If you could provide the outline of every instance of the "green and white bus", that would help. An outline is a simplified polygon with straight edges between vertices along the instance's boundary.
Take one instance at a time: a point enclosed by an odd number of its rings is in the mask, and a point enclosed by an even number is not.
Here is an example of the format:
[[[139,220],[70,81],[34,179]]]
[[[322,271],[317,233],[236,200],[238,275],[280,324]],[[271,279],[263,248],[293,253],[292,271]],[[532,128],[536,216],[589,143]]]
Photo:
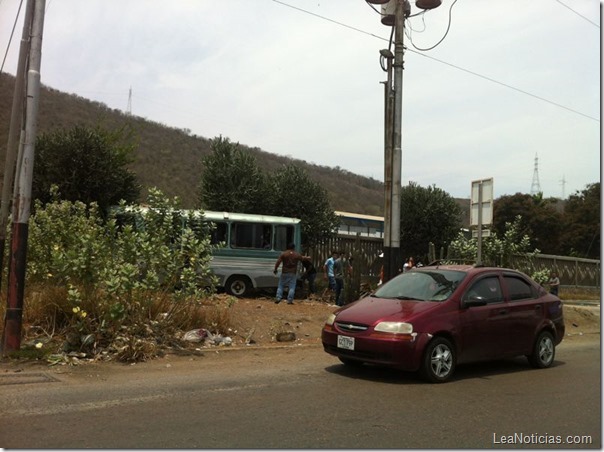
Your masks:
[[[211,242],[215,246],[211,263],[211,268],[219,280],[218,286],[223,288],[227,293],[237,296],[245,296],[255,289],[272,288],[278,286],[278,277],[273,274],[274,266],[279,256],[286,248],[288,243],[294,243],[297,251],[301,252],[301,230],[300,219],[295,218],[227,212],[204,211],[204,219],[213,223],[215,227],[212,233]]]
[[[275,264],[279,256],[286,248],[289,243],[294,243],[296,251],[301,252],[301,220],[296,218],[227,212],[189,210],[170,211],[176,223],[180,223],[176,230],[188,225],[195,231],[195,225],[188,223],[200,221],[211,223],[213,227],[211,232],[212,256],[210,268],[218,279],[218,288],[224,289],[227,293],[240,297],[250,294],[255,289],[277,288],[278,278],[273,272]],[[131,214],[135,209],[126,208],[126,210],[119,210],[116,216],[121,223],[131,223],[138,228],[144,228],[144,220],[138,219]],[[144,216],[148,208],[142,207],[138,210]]]

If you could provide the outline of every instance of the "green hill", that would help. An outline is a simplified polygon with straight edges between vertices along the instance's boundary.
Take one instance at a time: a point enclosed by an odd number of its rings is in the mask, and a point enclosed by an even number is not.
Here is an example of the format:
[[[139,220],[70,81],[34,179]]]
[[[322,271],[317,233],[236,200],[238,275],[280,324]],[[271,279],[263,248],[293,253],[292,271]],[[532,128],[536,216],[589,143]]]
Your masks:
[[[196,207],[196,203],[202,157],[210,152],[210,137],[202,137],[190,134],[189,130],[173,128],[141,117],[128,115],[119,110],[113,109],[104,104],[42,86],[39,108],[39,134],[59,127],[70,128],[76,124],[97,125],[111,129],[127,126],[133,131],[137,148],[132,168],[143,188],[142,194],[146,193],[146,188],[156,186],[169,196],[178,196],[186,208]],[[383,184],[377,180],[357,175],[341,169],[317,165],[277,155],[240,143],[241,147],[247,150],[255,156],[260,167],[272,172],[285,165],[292,163],[306,169],[312,178],[328,191],[333,209],[370,215],[383,215]],[[14,76],[0,73],[0,169],[3,175],[14,86]],[[467,213],[463,215],[465,225],[469,216],[469,200],[457,200]]]

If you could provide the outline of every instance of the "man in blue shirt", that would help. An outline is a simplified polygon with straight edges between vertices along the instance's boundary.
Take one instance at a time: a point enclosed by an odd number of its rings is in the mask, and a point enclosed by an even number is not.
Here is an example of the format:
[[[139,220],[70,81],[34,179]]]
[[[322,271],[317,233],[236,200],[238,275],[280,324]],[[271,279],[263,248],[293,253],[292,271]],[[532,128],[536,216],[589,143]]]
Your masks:
[[[332,251],[332,256],[326,260],[323,267],[324,271],[324,279],[328,281],[328,290],[335,292],[336,287],[336,283],[334,269],[334,264],[339,255],[338,251]]]

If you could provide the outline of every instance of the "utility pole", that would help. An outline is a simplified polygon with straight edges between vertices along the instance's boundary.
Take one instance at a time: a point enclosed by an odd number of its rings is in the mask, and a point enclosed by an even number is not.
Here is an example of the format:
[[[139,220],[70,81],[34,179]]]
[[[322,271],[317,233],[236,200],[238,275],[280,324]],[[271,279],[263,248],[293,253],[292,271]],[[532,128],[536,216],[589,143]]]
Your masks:
[[[390,221],[391,236],[390,241],[390,274],[386,275],[386,279],[391,279],[398,273],[398,269],[402,267],[402,258],[400,248],[400,225],[401,213],[400,209],[402,162],[402,100],[404,57],[404,22],[410,11],[410,6],[408,0],[397,0],[395,12],[395,29],[394,74],[394,96],[393,124],[392,157],[392,192],[391,197],[392,211]]]
[[[402,159],[402,89],[404,57],[404,22],[410,11],[410,5],[408,0],[391,0],[388,6],[390,13],[394,9],[394,15],[385,15],[382,20],[384,24],[394,26],[394,54],[389,50],[380,50],[381,58],[386,61],[387,80],[385,84],[385,128],[384,153],[384,281],[395,277],[402,265],[400,246],[400,206]],[[384,0],[372,0],[383,4]]]
[[[402,268],[402,257],[400,247],[401,192],[402,158],[402,108],[404,53],[404,25],[411,12],[411,7],[408,0],[366,0],[369,4],[381,5],[382,23],[388,26],[394,26],[394,54],[388,49],[380,51],[382,60],[387,62],[386,68],[382,67],[389,75],[385,84],[385,128],[384,151],[384,278],[385,282],[397,275],[399,268]],[[415,4],[419,9],[428,10],[436,8],[441,5],[441,0],[416,0]]]
[[[5,172],[3,181],[1,202],[0,207],[0,275],[3,275],[4,265],[4,254],[6,243],[7,230],[15,172],[15,168],[17,157],[17,152],[19,145],[19,136],[22,129],[22,118],[25,99],[24,86],[25,88],[25,71],[27,64],[27,58],[29,51],[30,36],[32,24],[34,5],[34,0],[28,0],[26,6],[24,21],[16,74],[9,130],[5,164]],[[2,284],[2,278],[0,277],[0,288]]]
[[[13,217],[8,286],[7,291],[7,307],[2,340],[2,354],[20,349],[26,265],[26,258],[31,200],[35,144],[37,132],[37,122],[40,87],[40,74],[42,41],[46,0],[28,0],[28,3],[34,2],[34,7],[28,64],[26,95],[27,94],[24,134],[22,133],[22,152],[17,166],[15,192],[13,203]]]
[[[389,49],[384,49],[380,51],[382,61],[386,61],[387,80],[385,83],[385,133],[384,142],[384,214],[383,263],[384,267],[383,278],[383,282],[388,281],[393,273],[391,254],[391,221],[389,220],[392,216],[392,182],[393,156],[394,92],[392,82],[392,74],[394,54]]]

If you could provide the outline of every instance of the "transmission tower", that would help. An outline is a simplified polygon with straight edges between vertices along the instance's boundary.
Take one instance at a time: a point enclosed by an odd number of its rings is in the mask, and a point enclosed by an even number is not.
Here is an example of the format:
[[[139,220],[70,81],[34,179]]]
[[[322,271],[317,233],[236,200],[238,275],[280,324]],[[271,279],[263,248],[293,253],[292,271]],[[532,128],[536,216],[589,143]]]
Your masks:
[[[565,188],[566,182],[564,174],[563,177],[560,181],[560,183],[562,187],[562,198],[560,199],[565,199]]]
[[[531,195],[537,195],[538,193],[542,193],[539,180],[538,167],[538,158],[537,153],[535,156],[533,178],[531,188]]]
[[[132,111],[132,89],[130,86],[129,93],[127,108],[126,113],[127,115],[131,115]]]

